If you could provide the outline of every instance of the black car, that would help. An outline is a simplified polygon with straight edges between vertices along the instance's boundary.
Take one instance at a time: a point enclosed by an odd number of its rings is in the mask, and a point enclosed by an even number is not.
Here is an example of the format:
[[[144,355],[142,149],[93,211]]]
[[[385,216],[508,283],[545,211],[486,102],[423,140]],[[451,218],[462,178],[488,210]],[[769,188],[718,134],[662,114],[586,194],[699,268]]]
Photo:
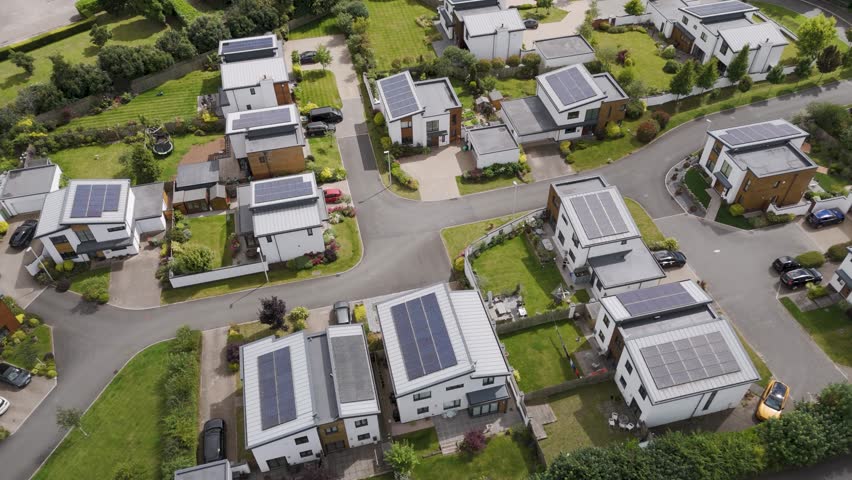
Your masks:
[[[10,246],[17,248],[24,248],[28,246],[32,240],[35,234],[38,221],[30,219],[25,221],[19,226],[15,230],[10,240]]]
[[[537,29],[539,25],[539,23],[537,20],[533,19],[529,18],[531,19],[525,19],[523,22],[526,29]]]
[[[4,362],[0,362],[0,381],[21,389],[27,386],[32,381],[32,374],[25,370],[10,364]]]
[[[339,109],[332,107],[319,107],[321,108],[311,109],[308,115],[310,122],[323,122],[327,124],[335,124],[340,122],[344,119],[342,113]]]
[[[307,136],[323,136],[330,132],[335,132],[335,127],[332,123],[331,125],[324,122],[317,121],[308,123],[305,127],[305,132]]]
[[[203,459],[203,463],[207,463],[224,459],[226,458],[225,435],[225,423],[223,419],[219,418],[214,418],[205,423],[203,429],[202,453]]]
[[[801,264],[792,257],[788,256],[783,256],[773,260],[772,267],[779,273],[784,273],[793,270],[801,268]]]
[[[686,263],[686,257],[682,252],[678,251],[661,250],[653,252],[654,257],[661,268],[677,267],[683,267]]]
[[[334,303],[332,312],[332,316],[335,323],[341,325],[350,324],[350,307],[348,302],[343,301],[339,301]]]
[[[789,271],[782,274],[781,279],[782,284],[792,289],[798,288],[808,283],[812,283],[819,284],[822,280],[822,275],[816,270],[812,268],[801,268]]]
[[[844,221],[845,217],[844,213],[840,210],[836,208],[825,209],[810,213],[806,218],[807,223],[813,227],[818,229],[827,226],[841,223]]]
[[[317,51],[305,51],[300,54],[300,64],[311,64],[316,63]]]

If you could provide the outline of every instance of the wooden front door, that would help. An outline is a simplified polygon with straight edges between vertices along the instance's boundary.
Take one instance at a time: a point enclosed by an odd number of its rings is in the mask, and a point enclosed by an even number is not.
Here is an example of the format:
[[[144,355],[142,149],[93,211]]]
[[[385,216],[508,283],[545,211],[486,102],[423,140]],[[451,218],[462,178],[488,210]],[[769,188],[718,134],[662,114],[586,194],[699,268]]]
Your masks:
[[[439,138],[441,138],[437,135],[434,135],[429,137],[427,142],[429,147],[435,147],[439,146]]]
[[[839,293],[842,298],[845,299],[852,293],[852,289],[849,285],[845,285],[841,290]]]
[[[672,31],[671,39],[675,47],[676,48],[681,51],[690,54],[693,46],[693,39],[691,38],[676,24]]]
[[[723,194],[725,188],[721,181],[717,180],[714,186],[714,188],[720,195]]]
[[[289,86],[286,82],[274,83],[274,89],[278,106],[292,103],[292,100],[289,89]]]

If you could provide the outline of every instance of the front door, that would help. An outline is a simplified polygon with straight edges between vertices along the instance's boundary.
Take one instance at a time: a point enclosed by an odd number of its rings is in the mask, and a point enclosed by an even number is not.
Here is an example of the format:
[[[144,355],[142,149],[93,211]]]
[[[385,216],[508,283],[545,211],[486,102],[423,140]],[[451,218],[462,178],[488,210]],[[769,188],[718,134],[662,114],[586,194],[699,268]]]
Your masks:
[[[841,290],[840,293],[839,291],[841,297],[845,299],[852,293],[852,289],[849,285],[845,285]]]
[[[725,188],[721,181],[717,180],[714,186],[714,188],[721,196],[724,192],[724,190]]]

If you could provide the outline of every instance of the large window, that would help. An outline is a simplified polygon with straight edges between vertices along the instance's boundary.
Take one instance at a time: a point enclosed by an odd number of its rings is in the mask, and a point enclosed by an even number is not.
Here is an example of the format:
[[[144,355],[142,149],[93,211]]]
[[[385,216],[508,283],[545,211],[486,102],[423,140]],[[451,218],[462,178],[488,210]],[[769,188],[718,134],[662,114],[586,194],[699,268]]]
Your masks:
[[[76,253],[65,235],[57,235],[57,236],[48,237],[54,247],[63,259],[68,259],[76,257]]]
[[[684,25],[688,25],[688,21],[689,21],[688,17],[684,16],[682,18],[682,22]]]
[[[429,408],[428,406],[426,407],[422,407],[417,409],[417,413],[418,415],[425,414],[429,412]]]
[[[720,53],[723,55],[727,54],[729,47],[727,43],[723,41],[722,45],[720,49]]]
[[[444,402],[443,407],[444,410],[454,409],[455,408],[459,408],[461,405],[461,399],[457,399],[452,401],[446,402]]]
[[[427,133],[439,132],[439,121],[437,120],[430,120],[432,121],[427,121],[426,128],[427,126]]]
[[[557,236],[561,246],[564,246],[565,240],[564,234],[560,231],[559,232]]]
[[[626,388],[627,384],[627,383],[623,376],[620,376],[619,378],[619,382],[623,388]]]
[[[95,241],[95,237],[91,231],[88,227],[82,227],[82,228],[75,230],[75,232],[80,242]]]
[[[645,385],[640,385],[639,392],[640,395],[642,399],[646,399],[647,395],[647,392],[644,386]]]
[[[400,121],[400,127],[403,128],[412,128],[412,121],[410,120],[402,120],[404,121]]]
[[[603,318],[603,322],[606,327],[609,327],[610,325],[610,319],[609,319],[607,314],[605,314]]]
[[[413,399],[414,401],[418,401],[427,399],[431,398],[431,391],[427,391],[423,392],[417,393],[413,395]]]
[[[271,469],[283,467],[287,465],[286,456],[281,456],[283,457],[279,457],[267,460],[267,466]]]
[[[725,161],[722,166],[720,170],[721,173],[727,178],[729,178],[732,168],[731,164],[729,162]]]
[[[628,373],[628,374],[632,374],[633,370],[633,367],[629,360],[627,360],[625,364],[625,367]]]
[[[368,425],[368,419],[360,419],[362,420],[357,420],[355,423],[355,427],[357,428],[364,427]]]
[[[576,261],[576,257],[573,251],[574,250],[569,249],[568,251],[568,255],[572,262]]]
[[[590,109],[586,111],[585,116],[585,122],[592,122],[597,121],[597,120],[599,116],[599,109]]]
[[[305,444],[309,442],[309,440],[307,436],[301,436],[303,437],[298,437],[295,439],[295,443],[296,445],[300,445]]]
[[[494,384],[495,380],[495,377],[488,377],[483,379],[482,385],[485,386]]]

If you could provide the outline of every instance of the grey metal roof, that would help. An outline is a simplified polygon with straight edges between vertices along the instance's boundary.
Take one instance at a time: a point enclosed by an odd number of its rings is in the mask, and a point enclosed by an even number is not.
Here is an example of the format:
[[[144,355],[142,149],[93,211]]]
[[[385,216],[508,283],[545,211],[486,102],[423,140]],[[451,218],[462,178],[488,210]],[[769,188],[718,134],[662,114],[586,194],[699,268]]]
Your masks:
[[[761,177],[796,171],[816,168],[816,164],[805,154],[788,142],[785,144],[751,150],[729,151],[728,155],[740,168],[752,171],[756,176]]]
[[[723,17],[713,20],[715,19],[709,19],[702,22],[703,26],[714,35],[719,35],[720,32],[724,30],[742,28],[754,25],[749,19],[743,16],[739,18],[722,19]],[[756,46],[752,47],[756,49]]]
[[[253,233],[253,228],[252,213],[250,208],[252,195],[250,185],[244,185],[237,188],[237,199],[239,207],[237,211],[236,231],[240,235]]]
[[[615,79],[610,73],[604,72],[604,73],[593,75],[593,80],[598,87],[606,96],[605,101],[609,102],[628,99],[627,95],[623,90]]]
[[[273,150],[305,145],[305,138],[301,126],[297,125],[293,129],[283,133],[266,135],[252,138],[247,137],[245,141],[245,149],[246,153],[267,152]]]
[[[273,208],[260,210],[252,210],[253,231],[256,237],[310,228],[317,228],[321,226],[323,218],[321,215],[320,208],[324,209],[324,204],[318,199],[294,205],[284,205]]]
[[[450,300],[462,333],[463,339],[475,367],[472,377],[484,377],[508,375],[510,371],[501,350],[497,336],[488,317],[478,293],[474,290],[450,291]]]
[[[617,187],[613,186],[608,186],[598,190],[567,194],[559,192],[562,203],[561,211],[565,213],[577,236],[581,246],[585,248],[617,240],[624,240],[640,237],[640,232],[625,203]]]
[[[149,183],[151,184],[138,185],[131,188],[134,196],[134,220],[138,220],[158,217],[162,215],[164,210],[164,182]]]
[[[846,270],[842,268],[837,268],[836,273],[844,283],[844,284],[849,286],[852,287],[852,275],[849,274]]]
[[[733,186],[726,176],[720,171],[716,171],[715,173],[714,171],[714,176],[725,188],[729,189]]]
[[[499,11],[500,7],[494,2],[486,2],[479,4],[472,3],[463,7],[455,7],[454,12],[463,22],[466,17],[491,12]]]
[[[279,44],[276,38],[276,45],[273,50],[274,56],[259,58],[251,58],[240,61],[233,60],[224,62],[220,65],[222,88],[226,90],[240,88],[246,88],[259,85],[262,80],[269,79],[276,83],[289,81],[288,75],[284,58],[283,46]]]
[[[308,366],[311,382],[313,409],[316,424],[324,424],[333,421],[338,417],[337,400],[335,391],[331,360],[329,353],[328,337],[325,333],[306,336],[305,347],[308,357]]]
[[[197,188],[190,190],[182,190],[174,192],[174,195],[172,200],[173,204],[180,204],[188,202],[202,200],[206,200],[207,198],[208,188]]]
[[[580,35],[569,35],[567,36],[557,37],[534,41],[534,48],[546,59],[552,59],[569,57],[594,53],[593,47]]]
[[[449,109],[458,108],[462,106],[448,78],[443,77],[441,78],[426,80],[414,83],[415,89],[415,93],[420,103],[425,109],[424,116],[428,117],[440,115],[446,113]]]
[[[582,106],[604,98],[604,94],[597,85],[588,71],[582,64],[568,66],[540,75],[536,77],[537,84],[545,93],[551,101],[558,112],[562,112]]]
[[[446,0],[449,4],[455,6],[453,7],[457,9],[468,8],[480,8],[486,6],[498,6],[498,0]]]
[[[480,405],[505,399],[509,397],[507,388],[505,384],[487,388],[481,390],[473,391],[466,394],[469,406],[473,406]]]
[[[205,464],[181,469],[174,472],[174,480],[231,480],[232,477],[229,460],[225,459]]]
[[[524,31],[525,27],[517,9],[510,8],[508,9],[474,15],[468,15],[464,17],[464,28],[471,37],[483,36],[496,34],[499,30],[507,30],[511,32]]]
[[[66,200],[64,203],[62,215],[60,223],[64,225],[121,223],[125,221],[125,216],[128,204],[128,193],[130,189],[130,180],[72,180],[66,189]],[[72,217],[72,212],[73,200],[77,190],[81,186],[96,185],[120,185],[120,191],[118,197],[118,206],[116,211],[102,211],[100,216],[96,217]]]
[[[47,234],[55,232],[63,228],[60,222],[67,189],[61,189],[50,193],[45,196],[45,197],[36,231],[35,238],[41,237]]]
[[[175,187],[176,190],[187,190],[202,187],[207,187],[218,183],[219,179],[219,159],[213,159],[215,160],[188,164],[182,164],[178,166]]]
[[[786,140],[791,140],[797,138],[808,137],[808,133],[783,119],[777,119],[768,121],[709,131],[709,135],[719,140],[729,148],[745,148],[768,143],[776,144]]]
[[[700,18],[705,18],[722,15],[728,15],[736,13],[743,13],[758,10],[758,8],[742,2],[738,0],[731,0],[729,1],[717,2],[708,4],[681,8],[681,10]]]
[[[59,166],[52,164],[48,165],[11,170],[0,176],[0,199],[5,199],[40,194],[49,193],[52,188],[56,174],[59,170]]]
[[[755,24],[733,28],[720,29],[719,33],[733,51],[738,52],[747,44],[752,48],[756,48],[767,41],[772,46],[781,45],[786,45],[789,43],[785,36],[781,33],[774,23],[770,22],[765,22],[760,24]]]
[[[467,135],[467,139],[477,155],[483,155],[510,150],[519,150],[519,146],[505,125],[495,125],[493,126],[477,128],[468,130]]]
[[[538,96],[530,96],[514,100],[510,100],[502,102],[502,110],[518,135],[522,136],[552,131],[560,128],[552,118],[546,107]]]
[[[75,248],[75,252],[78,254],[85,254],[105,250],[119,249],[133,245],[133,237],[124,237],[100,242],[96,241],[88,241],[79,243]]]
[[[594,248],[589,254],[588,262],[605,288],[608,288],[665,278],[665,274],[640,238],[634,238],[627,241],[624,251],[594,257]]]
[[[649,317],[654,317],[672,312],[685,310],[709,304],[712,300],[707,293],[691,280],[685,280],[675,284],[666,284],[623,293],[601,298],[600,302],[607,312],[610,318],[617,323],[633,321]],[[673,285],[679,285],[692,299],[688,304],[668,304],[661,302],[651,311],[638,315],[632,315],[626,304],[636,300],[636,292],[642,292],[641,297],[647,299],[656,299],[662,297],[657,293],[669,293],[663,291],[669,289]]]
[[[327,333],[329,340],[335,388],[337,394],[339,414],[340,418],[379,413],[379,406],[363,327],[359,324],[329,326]]]

